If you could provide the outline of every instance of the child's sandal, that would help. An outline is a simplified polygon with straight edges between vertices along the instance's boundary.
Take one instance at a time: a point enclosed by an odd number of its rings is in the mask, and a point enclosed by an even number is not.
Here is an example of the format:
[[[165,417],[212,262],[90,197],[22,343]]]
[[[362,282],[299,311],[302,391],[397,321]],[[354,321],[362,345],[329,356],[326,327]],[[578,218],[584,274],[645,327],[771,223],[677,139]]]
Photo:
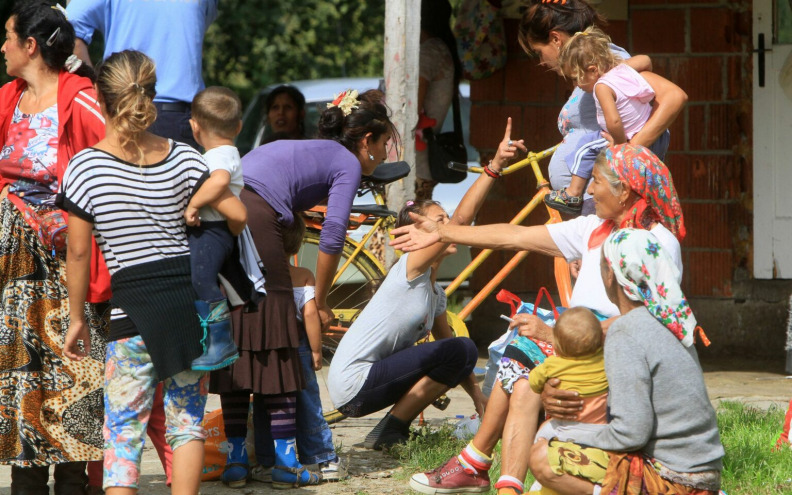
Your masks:
[[[283,489],[298,488],[304,486],[319,485],[322,480],[322,475],[308,471],[304,466],[298,468],[294,467],[279,466],[275,466],[272,471],[272,487],[276,489]],[[303,473],[308,474],[308,479],[303,482]]]
[[[583,196],[571,196],[567,194],[566,189],[561,189],[559,190],[555,190],[546,195],[543,200],[547,207],[552,208],[563,213],[571,215],[578,215],[582,212]]]

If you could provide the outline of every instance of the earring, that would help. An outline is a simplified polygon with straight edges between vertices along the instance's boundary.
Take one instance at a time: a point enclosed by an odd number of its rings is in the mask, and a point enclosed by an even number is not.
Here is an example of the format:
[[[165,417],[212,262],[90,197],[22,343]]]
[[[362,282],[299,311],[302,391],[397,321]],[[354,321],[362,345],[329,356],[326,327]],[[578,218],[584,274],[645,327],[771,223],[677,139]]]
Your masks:
[[[374,157],[369,151],[368,156],[370,161],[374,161]]]

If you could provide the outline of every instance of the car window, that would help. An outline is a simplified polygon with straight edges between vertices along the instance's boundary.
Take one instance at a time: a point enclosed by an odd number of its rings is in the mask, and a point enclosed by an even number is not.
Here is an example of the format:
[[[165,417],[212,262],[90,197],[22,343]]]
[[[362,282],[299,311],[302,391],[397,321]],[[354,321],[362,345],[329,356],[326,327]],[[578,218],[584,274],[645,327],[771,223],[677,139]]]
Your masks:
[[[242,155],[264,142],[272,133],[266,125],[266,115],[264,115],[264,105],[268,92],[266,90],[258,93],[254,100],[248,107],[243,118],[243,124],[242,129],[236,141],[236,145]],[[307,138],[314,138],[317,133],[317,126],[320,115],[324,111],[331,100],[306,102],[305,134]],[[460,105],[463,133],[469,162],[479,162],[478,150],[470,145],[469,136],[470,113],[471,105],[470,99],[463,96]],[[453,106],[449,111],[443,125],[442,132],[453,132]]]

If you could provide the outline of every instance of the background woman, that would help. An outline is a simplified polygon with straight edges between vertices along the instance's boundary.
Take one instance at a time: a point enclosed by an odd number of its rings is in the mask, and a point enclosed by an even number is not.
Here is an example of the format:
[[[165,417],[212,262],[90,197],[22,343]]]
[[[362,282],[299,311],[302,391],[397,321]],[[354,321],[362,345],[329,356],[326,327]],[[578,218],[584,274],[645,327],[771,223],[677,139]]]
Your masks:
[[[646,230],[624,229],[610,235],[603,245],[601,267],[603,282],[609,298],[619,309],[621,316],[610,326],[605,344],[605,367],[609,384],[609,424],[596,432],[582,424],[559,428],[557,441],[539,440],[531,450],[531,468],[540,484],[560,494],[589,493],[599,485],[602,494],[661,493],[713,495],[719,491],[724,450],[720,442],[715,411],[710,403],[693,340],[696,321],[679,286],[677,266],[657,238]],[[627,485],[640,491],[627,491]]]
[[[351,207],[362,176],[370,174],[387,157],[387,143],[396,134],[380,91],[372,90],[358,96],[356,91],[348,91],[339,96],[322,114],[319,124],[319,140],[280,140],[260,147],[246,154],[242,161],[245,188],[239,196],[249,211],[249,227],[261,259],[267,269],[266,284],[267,297],[253,312],[233,311],[232,318],[236,344],[240,351],[240,359],[228,369],[212,372],[211,391],[220,394],[226,435],[231,446],[223,478],[230,486],[243,487],[249,475],[247,455],[244,449],[250,393],[261,394],[258,401],[265,404],[275,422],[271,430],[275,443],[276,466],[272,475],[273,482],[288,484],[312,484],[318,481],[298,463],[295,454],[295,392],[302,387],[298,350],[299,334],[290,273],[283,245],[282,230],[292,224],[295,213],[307,210],[327,198],[327,212],[320,238],[317,264],[315,299],[323,325],[329,325],[334,316],[326,300],[343,246]]]
[[[266,144],[281,139],[305,139],[305,97],[297,88],[287,85],[281,85],[272,90],[267,96],[264,105],[264,111],[267,121],[267,135],[262,143]]]
[[[612,230],[624,227],[651,229],[682,272],[679,242],[685,235],[682,213],[668,169],[647,148],[626,144],[609,148],[596,163],[589,191],[594,200],[597,215],[583,216],[562,223],[528,227],[505,224],[466,227],[440,224],[424,217],[417,218],[414,225],[392,231],[399,236],[393,243],[396,248],[406,250],[419,249],[434,242],[454,242],[482,248],[525,250],[564,257],[568,260],[582,259],[582,266],[570,300],[570,306],[584,306],[607,317],[617,316],[618,310],[608,299],[601,281],[598,264],[602,242]],[[488,471],[492,461],[491,454],[502,433],[502,483],[505,488],[519,490],[527,472],[528,450],[534,437],[541,405],[540,397],[532,392],[527,379],[534,362],[526,360],[513,366],[500,369],[479,431],[462,453],[434,471],[413,476],[410,487],[423,493],[440,488],[446,493],[463,493],[463,489],[486,491],[489,485]],[[552,342],[552,330],[533,315],[517,314],[513,326],[519,326],[522,335]],[[577,410],[583,403],[571,392],[559,391],[559,405]],[[559,412],[549,411],[555,418],[576,419],[566,408]]]
[[[104,123],[91,85],[92,71],[70,57],[74,47],[74,30],[61,11],[42,1],[18,1],[5,25],[5,39],[1,50],[5,57],[7,73],[16,79],[0,88],[0,198],[0,246],[0,299],[4,314],[0,352],[0,417],[5,418],[0,434],[0,462],[12,465],[12,493],[47,494],[48,466],[54,464],[56,494],[85,494],[85,461],[102,458],[102,384],[106,322],[102,302],[109,298],[109,279],[100,256],[95,256],[86,303],[81,307],[89,326],[92,353],[79,363],[62,356],[63,337],[68,326],[64,235],[54,247],[51,233],[66,224],[61,211],[54,207],[55,196],[70,157],[104,137]]]

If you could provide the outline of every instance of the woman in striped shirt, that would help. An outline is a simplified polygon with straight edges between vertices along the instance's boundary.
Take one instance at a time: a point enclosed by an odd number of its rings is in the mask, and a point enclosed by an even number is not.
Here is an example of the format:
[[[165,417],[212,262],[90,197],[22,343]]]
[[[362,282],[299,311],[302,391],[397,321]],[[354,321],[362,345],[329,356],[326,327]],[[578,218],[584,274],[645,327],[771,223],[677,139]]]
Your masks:
[[[191,370],[191,362],[201,354],[201,329],[193,305],[194,295],[191,283],[189,253],[183,213],[189,201],[201,206],[200,187],[209,174],[202,156],[191,147],[145,132],[157,115],[153,102],[156,78],[154,63],[142,53],[128,50],[111,55],[98,70],[96,87],[107,126],[106,139],[76,155],[69,164],[62,186],[64,207],[70,212],[67,268],[71,321],[65,344],[66,355],[79,360],[90,351],[81,304],[86,290],[91,237],[95,237],[110,271],[113,292],[110,331],[105,372],[105,432],[104,487],[109,495],[134,492],[138,487],[142,441],[157,383],[163,381],[166,416],[166,439],[173,450],[173,493],[198,493],[205,435],[202,424],[206,395],[206,374]]]

